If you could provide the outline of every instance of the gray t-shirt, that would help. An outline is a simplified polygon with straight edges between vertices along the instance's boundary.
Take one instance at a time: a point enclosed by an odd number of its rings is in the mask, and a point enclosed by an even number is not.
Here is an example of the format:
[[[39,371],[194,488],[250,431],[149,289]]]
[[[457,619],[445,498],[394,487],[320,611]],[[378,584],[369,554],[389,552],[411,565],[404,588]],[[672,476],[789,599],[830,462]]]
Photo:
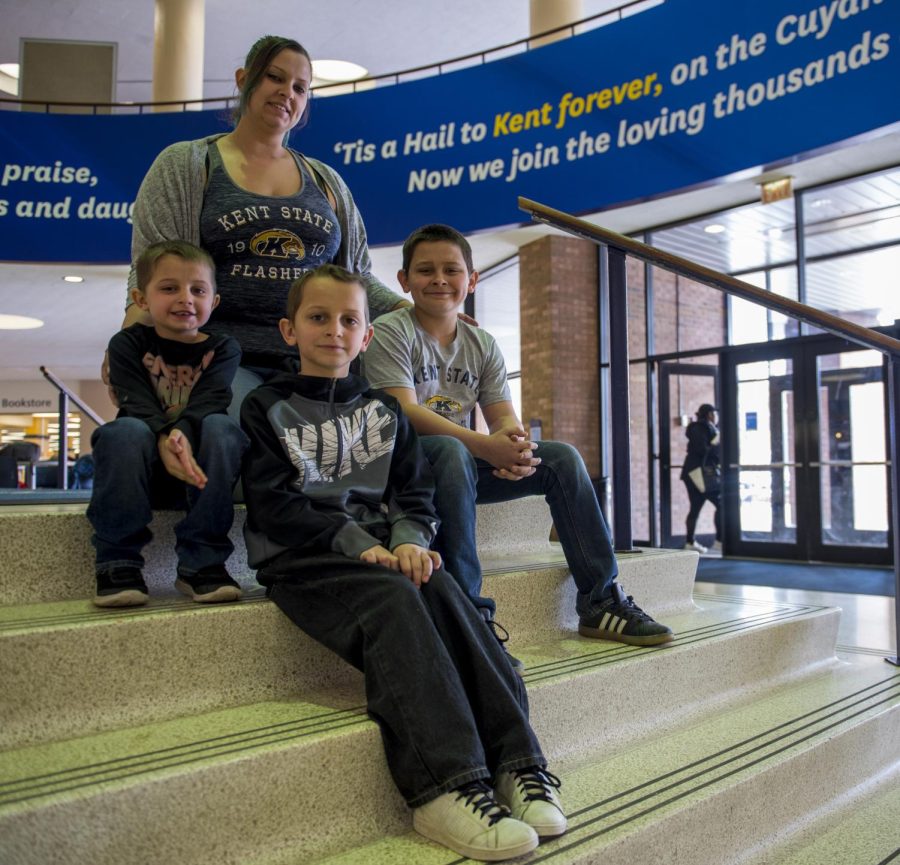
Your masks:
[[[456,338],[448,346],[443,346],[419,326],[412,308],[404,308],[382,316],[374,322],[375,336],[363,356],[363,373],[374,388],[403,387],[416,390],[417,403],[464,427],[476,403],[483,407],[511,399],[504,360],[493,337],[483,329],[458,321]]]
[[[240,343],[246,365],[263,364],[263,357],[296,357],[296,348],[286,345],[278,330],[278,321],[286,315],[286,302],[290,285],[305,272],[335,259],[341,242],[341,230],[335,212],[298,157],[294,155],[303,186],[298,192],[287,196],[266,196],[242,190],[228,175],[216,143],[209,144],[209,176],[200,219],[200,241],[216,263],[216,277],[220,301],[204,330],[210,333],[233,335]]]

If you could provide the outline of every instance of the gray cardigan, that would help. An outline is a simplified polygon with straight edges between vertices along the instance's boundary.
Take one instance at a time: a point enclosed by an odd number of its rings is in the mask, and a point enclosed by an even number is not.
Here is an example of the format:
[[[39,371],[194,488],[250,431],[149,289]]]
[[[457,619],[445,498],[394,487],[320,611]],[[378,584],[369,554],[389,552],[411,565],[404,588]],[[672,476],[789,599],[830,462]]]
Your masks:
[[[130,294],[136,283],[134,262],[143,250],[151,244],[162,240],[179,239],[200,245],[200,220],[206,183],[206,162],[209,143],[222,135],[215,135],[203,139],[179,142],[169,146],[157,156],[144,178],[138,192],[133,213],[132,264],[128,279],[128,298],[125,305],[131,304]],[[320,161],[303,156],[294,151],[308,167],[319,185],[327,187],[335,199],[335,211],[341,227],[341,245],[334,263],[364,276],[372,318],[393,309],[402,298],[381,283],[372,273],[365,228],[348,187],[338,173]]]

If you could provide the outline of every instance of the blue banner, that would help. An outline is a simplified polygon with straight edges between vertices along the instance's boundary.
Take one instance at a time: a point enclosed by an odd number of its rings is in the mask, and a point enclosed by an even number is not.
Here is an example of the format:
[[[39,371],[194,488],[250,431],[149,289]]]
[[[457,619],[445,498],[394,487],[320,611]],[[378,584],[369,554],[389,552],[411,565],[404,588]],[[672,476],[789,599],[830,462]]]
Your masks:
[[[771,165],[900,122],[900,102],[895,93],[900,76],[900,0],[814,0],[790,5],[781,0],[734,3],[669,0],[664,5],[562,42],[462,71],[345,96],[314,100],[310,126],[292,136],[293,146],[336,167],[346,179],[363,214],[372,244],[399,243],[417,224],[447,221],[467,233],[522,222],[515,200],[520,194],[564,211],[583,213],[691,187],[750,167]],[[129,210],[142,176],[158,151],[172,141],[197,137],[227,128],[222,112],[103,117],[0,113],[0,260],[126,262],[129,252]]]

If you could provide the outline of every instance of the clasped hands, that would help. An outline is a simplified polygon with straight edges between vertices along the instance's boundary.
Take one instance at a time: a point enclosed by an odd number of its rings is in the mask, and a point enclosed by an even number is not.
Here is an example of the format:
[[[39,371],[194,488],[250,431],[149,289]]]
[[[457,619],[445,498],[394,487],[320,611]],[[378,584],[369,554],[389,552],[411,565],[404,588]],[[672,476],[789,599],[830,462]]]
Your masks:
[[[538,447],[537,443],[528,440],[522,427],[518,425],[506,425],[486,436],[478,456],[494,466],[493,473],[495,477],[515,481],[521,480],[534,474],[537,466],[541,463],[541,459],[534,456],[534,452]]]
[[[429,580],[433,570],[441,565],[441,558],[438,553],[411,543],[397,545],[392,552],[381,545],[376,545],[364,551],[359,557],[363,561],[372,564],[378,564],[401,573],[408,578],[418,587]]]

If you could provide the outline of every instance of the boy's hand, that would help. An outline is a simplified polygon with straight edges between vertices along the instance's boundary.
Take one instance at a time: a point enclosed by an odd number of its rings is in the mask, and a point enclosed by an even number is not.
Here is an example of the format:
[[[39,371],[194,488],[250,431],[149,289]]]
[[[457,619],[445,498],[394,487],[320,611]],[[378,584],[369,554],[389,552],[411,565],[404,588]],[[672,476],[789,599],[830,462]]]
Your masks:
[[[535,468],[542,460],[533,456],[533,452],[537,447],[536,443],[526,440],[523,436],[510,434],[507,430],[501,429],[483,438],[477,456],[494,466],[494,475],[508,480],[519,480],[534,473]]]
[[[158,446],[160,457],[167,472],[177,479],[194,486],[201,490],[206,486],[207,478],[193,456],[190,442],[179,429],[173,429],[169,434],[160,436]]]
[[[377,564],[396,571],[400,569],[400,564],[398,558],[392,553],[384,547],[380,545],[376,545],[364,551],[360,555],[360,559],[365,562],[372,564]]]
[[[399,570],[418,587],[428,582],[434,569],[441,566],[441,558],[438,553],[410,543],[397,545],[393,551],[399,561]]]

